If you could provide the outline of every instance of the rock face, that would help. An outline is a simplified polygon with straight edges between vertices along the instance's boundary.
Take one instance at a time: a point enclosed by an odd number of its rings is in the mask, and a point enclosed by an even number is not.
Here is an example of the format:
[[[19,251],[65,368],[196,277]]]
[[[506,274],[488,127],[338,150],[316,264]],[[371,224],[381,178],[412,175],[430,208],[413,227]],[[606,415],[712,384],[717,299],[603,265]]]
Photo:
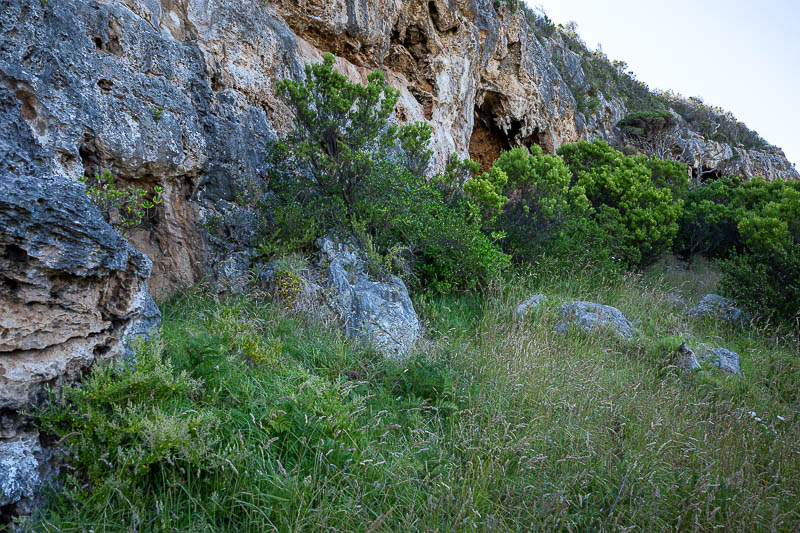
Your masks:
[[[708,294],[702,298],[698,305],[689,311],[689,317],[697,319],[708,318],[724,320],[736,324],[741,324],[747,320],[747,316],[745,312],[738,308],[732,300],[713,294]]]
[[[555,65],[564,63],[570,85],[589,86],[579,58],[555,38],[537,37],[520,14],[493,0],[316,1],[308,0],[62,0],[44,3],[0,0],[0,171],[29,176],[60,175],[73,178],[111,168],[119,183],[164,187],[164,201],[147,227],[131,235],[131,242],[154,261],[151,290],[157,298],[210,274],[207,237],[200,224],[218,214],[215,206],[264,176],[264,142],[292,127],[290,112],[275,96],[276,80],[302,77],[302,65],[332,51],[339,57],[337,68],[354,80],[362,80],[373,68],[382,68],[401,96],[396,115],[398,122],[425,120],[434,128],[434,169],[441,169],[449,154],[470,155],[487,168],[503,148],[535,143],[551,152],[563,144],[585,138],[617,139],[616,124],[626,112],[621,99],[600,93],[598,111],[589,117],[579,113],[570,88]],[[689,134],[684,141],[693,158],[718,163],[735,161],[744,176],[763,174],[769,178],[797,176],[778,149],[734,154]]]
[[[125,356],[134,337],[148,336],[160,321],[160,314],[151,297],[146,283],[151,267],[149,259],[135,249],[103,220],[100,213],[87,199],[82,185],[62,177],[25,177],[0,174],[0,344],[0,457],[7,463],[17,456],[22,461],[6,481],[18,488],[3,497],[9,506],[31,497],[29,487],[38,483],[31,467],[31,458],[40,453],[36,434],[19,411],[31,409],[41,397],[44,385],[55,385],[61,380],[74,381],[94,362]]]
[[[611,332],[623,340],[630,341],[634,338],[635,332],[633,324],[616,308],[610,306],[589,302],[576,301],[562,306],[560,312],[565,321],[556,326],[556,331],[566,332],[572,324],[587,332],[605,329]]]
[[[420,337],[422,328],[404,283],[395,276],[391,276],[385,281],[373,281],[367,273],[364,261],[360,259],[353,248],[326,238],[320,240],[320,247],[328,265],[327,271],[329,295],[328,301],[342,321],[346,336],[353,338],[360,338],[366,341],[387,357],[402,357],[408,354]]]

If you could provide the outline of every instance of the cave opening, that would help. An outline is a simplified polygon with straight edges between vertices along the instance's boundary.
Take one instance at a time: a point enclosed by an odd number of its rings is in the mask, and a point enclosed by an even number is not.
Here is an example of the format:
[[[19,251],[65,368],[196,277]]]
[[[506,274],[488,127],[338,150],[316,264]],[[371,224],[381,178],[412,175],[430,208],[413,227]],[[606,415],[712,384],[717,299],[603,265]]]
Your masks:
[[[496,93],[487,93],[481,105],[475,109],[474,124],[469,146],[470,158],[480,164],[480,172],[487,172],[504,150],[510,150],[511,146],[508,135],[499,128],[495,122],[493,110],[498,100]]]
[[[497,114],[496,110],[501,109],[499,94],[492,92],[487,92],[482,103],[475,109],[474,124],[469,147],[470,158],[479,163],[482,172],[488,171],[503,151],[506,151],[518,146],[530,147],[535,144],[541,147],[545,153],[554,153],[554,148],[552,140],[543,130],[535,129],[529,136],[521,137],[523,122],[516,120],[512,120],[507,131],[503,131],[497,124],[495,118]]]
[[[691,169],[693,181],[698,182],[704,182],[715,181],[719,180],[721,176],[716,168],[706,167],[704,166],[699,168],[693,167]]]

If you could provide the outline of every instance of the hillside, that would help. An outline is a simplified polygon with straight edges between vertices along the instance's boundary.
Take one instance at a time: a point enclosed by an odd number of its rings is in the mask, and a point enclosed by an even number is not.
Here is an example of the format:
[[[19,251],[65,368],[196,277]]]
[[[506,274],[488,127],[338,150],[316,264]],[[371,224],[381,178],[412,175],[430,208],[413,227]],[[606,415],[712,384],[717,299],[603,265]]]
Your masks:
[[[800,523],[798,433],[800,302],[800,176],[781,152],[722,109],[649,88],[601,53],[589,51],[576,32],[512,2],[492,0],[371,1],[261,0],[0,0],[0,496],[0,531],[383,531],[705,529],[795,530]]]

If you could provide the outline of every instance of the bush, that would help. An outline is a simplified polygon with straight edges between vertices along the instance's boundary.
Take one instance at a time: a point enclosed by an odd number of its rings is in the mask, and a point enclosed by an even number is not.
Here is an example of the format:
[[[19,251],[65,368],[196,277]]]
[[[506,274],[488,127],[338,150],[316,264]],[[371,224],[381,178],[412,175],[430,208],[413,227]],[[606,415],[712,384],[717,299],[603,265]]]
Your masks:
[[[589,202],[582,187],[570,187],[571,175],[560,156],[544,155],[540,146],[535,145],[530,148],[517,148],[503,153],[494,164],[493,171],[500,170],[508,177],[502,193],[510,199],[495,223],[505,234],[503,244],[505,251],[521,261],[529,261],[545,253],[556,253],[556,248],[570,248],[572,229],[578,227],[585,229],[590,209]]]
[[[787,321],[800,320],[800,183],[778,182],[768,184],[762,180],[755,180],[753,185],[743,189],[761,199],[765,190],[772,192],[772,199],[753,208],[739,211],[742,215],[738,223],[738,230],[743,243],[737,255],[723,265],[722,286],[727,294],[768,315]]]
[[[729,177],[715,182],[700,186],[689,192],[675,247],[675,251],[690,261],[697,253],[724,259],[722,285],[724,292],[752,309],[782,320],[794,320],[800,312],[800,183],[777,181],[770,183],[761,178],[746,182]]]
[[[118,186],[110,171],[106,169],[102,174],[95,173],[94,177],[85,176],[78,179],[86,185],[86,195],[99,209],[105,221],[118,231],[124,235],[130,230],[139,227],[158,205],[162,203],[163,188],[155,185],[151,194],[144,189],[132,186]]]
[[[722,179],[695,187],[687,193],[683,212],[679,220],[679,230],[674,242],[673,248],[676,254],[691,264],[697,254],[701,254],[710,257],[728,257],[735,248],[741,244],[738,229],[738,212],[742,208],[741,201],[744,196],[734,191],[741,191],[741,181],[734,178],[722,178]]]
[[[566,145],[559,149],[558,153],[563,159],[571,174],[571,186],[583,190],[593,210],[592,217],[605,233],[607,245],[614,255],[630,266],[641,267],[652,263],[664,252],[669,249],[678,230],[677,222],[683,203],[681,196],[688,186],[688,178],[685,167],[679,163],[641,156],[626,156],[602,141],[582,141],[576,144]]]
[[[397,250],[407,250],[414,260],[411,270],[399,265],[393,273],[414,272],[408,279],[440,292],[473,288],[488,281],[503,269],[509,260],[490,239],[481,232],[485,216],[492,217],[505,200],[498,193],[497,175],[472,176],[476,169],[473,164],[453,160],[446,173],[427,180],[426,173],[432,153],[429,149],[431,130],[425,123],[409,124],[399,127],[389,123],[399,94],[389,87],[380,71],[370,73],[366,87],[352,83],[333,69],[334,56],[327,54],[322,64],[306,65],[304,81],[283,80],[277,90],[295,116],[295,129],[286,138],[268,144],[269,186],[273,194],[264,209],[272,213],[273,228],[265,237],[265,249],[289,251],[310,246],[319,235],[333,231],[357,240],[378,270],[396,265]]]

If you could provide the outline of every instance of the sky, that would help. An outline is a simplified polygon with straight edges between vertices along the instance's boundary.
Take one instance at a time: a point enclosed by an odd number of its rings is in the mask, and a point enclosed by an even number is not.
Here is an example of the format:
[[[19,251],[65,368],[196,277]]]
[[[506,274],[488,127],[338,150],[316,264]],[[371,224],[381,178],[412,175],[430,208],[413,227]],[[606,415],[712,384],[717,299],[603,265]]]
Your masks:
[[[531,8],[541,6],[556,24],[578,23],[578,33],[592,50],[599,44],[610,59],[625,61],[638,79],[657,89],[670,89],[685,96],[701,96],[706,104],[721,107],[731,112],[770,143],[783,148],[790,161],[800,165],[800,0],[767,0],[746,2],[738,0],[525,0]]]

